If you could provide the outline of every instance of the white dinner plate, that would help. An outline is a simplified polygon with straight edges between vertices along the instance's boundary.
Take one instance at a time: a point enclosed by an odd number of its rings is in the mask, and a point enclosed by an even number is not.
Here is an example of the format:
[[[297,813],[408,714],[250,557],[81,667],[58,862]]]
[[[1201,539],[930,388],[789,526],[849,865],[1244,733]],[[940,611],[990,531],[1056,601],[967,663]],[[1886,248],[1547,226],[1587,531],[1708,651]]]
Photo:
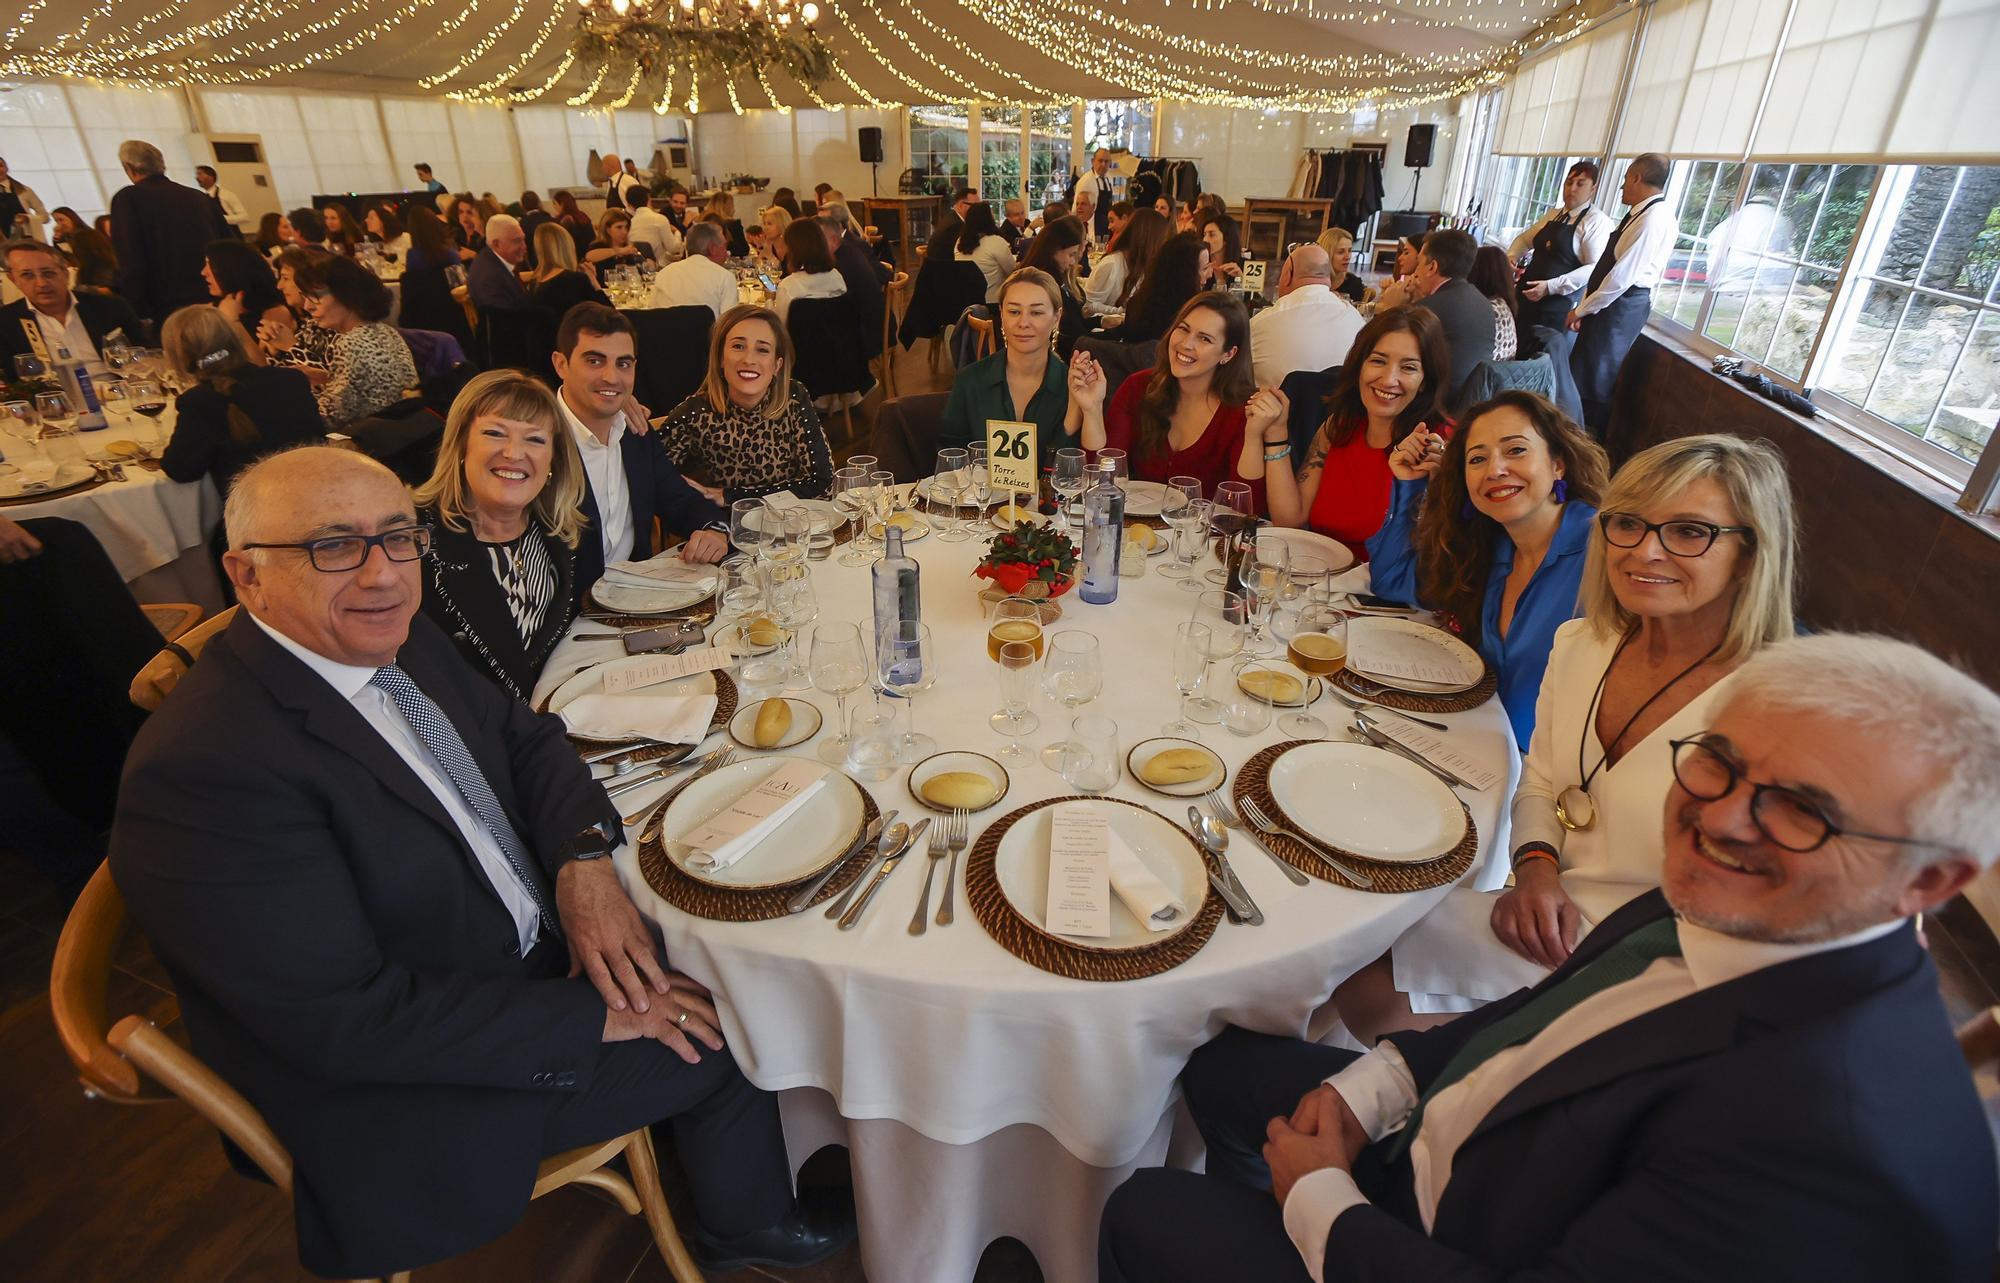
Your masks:
[[[642,655],[617,658],[587,668],[577,673],[557,687],[548,698],[546,712],[558,713],[571,702],[583,695],[602,692],[605,675],[622,669],[655,662],[658,656]],[[717,689],[712,673],[704,672],[670,682],[636,689],[634,693],[650,695],[695,695],[712,693]]]
[[[659,827],[665,854],[680,871],[705,884],[742,890],[775,888],[796,884],[825,870],[842,856],[860,834],[865,819],[861,789],[837,768],[825,767],[825,783],[758,844],[726,868],[718,871],[694,867],[688,861],[699,852],[678,841],[777,771],[787,757],[763,757],[730,764],[688,784],[668,807]]]
[[[1477,651],[1449,632],[1414,620],[1385,617],[1370,617],[1351,621],[1349,627],[1349,668],[1363,678],[1378,685],[1413,693],[1434,694],[1462,693],[1478,685],[1485,673],[1484,662]],[[1388,633],[1414,646],[1424,647],[1428,657],[1457,669],[1460,677],[1454,682],[1432,682],[1377,674],[1359,666],[1353,660],[1358,649],[1356,633]]]
[[[53,495],[88,482],[96,476],[95,470],[86,462],[69,461],[58,465],[53,475],[44,483],[32,489],[26,488],[25,472],[0,477],[0,498],[34,497],[40,495]]]
[[[905,511],[896,514],[890,520],[903,529],[903,539],[906,544],[927,537],[931,532],[931,526],[915,513]],[[870,520],[867,529],[867,536],[872,539],[883,539],[885,526],[880,521]]]
[[[914,495],[927,503],[936,503],[948,507],[961,506],[969,508],[977,506],[979,497],[975,492],[961,495],[955,491],[948,497],[937,495],[934,490],[936,476],[928,476],[916,483]],[[1004,496],[999,491],[988,488],[984,501],[989,505],[1000,502]]]
[[[999,842],[995,856],[995,872],[1002,895],[1027,923],[1051,938],[1081,949],[1115,952],[1155,945],[1174,938],[1194,923],[1209,893],[1206,869],[1192,837],[1161,816],[1136,804],[1105,798],[1090,803],[1105,810],[1114,831],[1187,910],[1177,930],[1150,931],[1112,894],[1108,938],[1083,938],[1050,932],[1045,929],[1052,803],[1037,807],[1010,826]]]
[[[1159,517],[1162,511],[1163,497],[1168,487],[1164,483],[1136,480],[1125,482],[1123,487],[1126,494],[1125,514],[1129,517]]]
[[[1353,566],[1356,559],[1346,546],[1329,537],[1310,530],[1267,526],[1259,527],[1258,538],[1273,537],[1287,544],[1294,556],[1310,556],[1326,563],[1329,574],[1338,574]]]
[[[1126,763],[1128,771],[1140,785],[1154,792],[1173,797],[1199,797],[1209,789],[1219,787],[1227,778],[1227,767],[1211,748],[1194,741],[1176,737],[1160,736],[1141,741],[1128,752]],[[1207,775],[1194,780],[1176,784],[1154,784],[1145,779],[1140,771],[1156,756],[1172,749],[1195,749],[1209,759],[1210,769]]]
[[[1270,793],[1293,828],[1346,852],[1386,862],[1419,863],[1439,858],[1453,850],[1465,834],[1466,812],[1447,786],[1424,769],[1392,753],[1359,744],[1321,740],[1289,750],[1274,760],[1268,775]]]
[[[760,752],[776,751],[794,746],[810,738],[820,730],[823,719],[818,707],[806,701],[789,697],[781,697],[791,710],[793,719],[787,731],[777,743],[766,746],[753,743],[753,732],[764,700],[744,700],[727,727],[730,737],[745,748]]]
[[[810,499],[798,499],[793,503],[782,505],[787,510],[793,507],[803,508],[811,514],[810,533],[823,533],[834,529],[846,520],[846,514],[830,500]],[[763,513],[761,509],[748,514],[745,523],[752,530],[761,532]]]
[[[657,587],[641,587],[598,580],[589,590],[596,604],[607,611],[639,615],[668,613],[695,605],[711,597],[717,589],[720,579],[718,574],[705,581],[685,584],[663,583]]]

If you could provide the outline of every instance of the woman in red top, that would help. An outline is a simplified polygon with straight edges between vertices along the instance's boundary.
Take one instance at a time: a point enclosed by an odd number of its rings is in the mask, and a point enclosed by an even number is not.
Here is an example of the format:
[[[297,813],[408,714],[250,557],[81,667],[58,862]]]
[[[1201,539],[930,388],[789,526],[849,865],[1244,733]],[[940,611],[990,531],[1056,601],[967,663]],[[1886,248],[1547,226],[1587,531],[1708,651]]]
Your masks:
[[[1249,401],[1241,478],[1265,483],[1272,521],[1279,526],[1306,526],[1341,542],[1361,561],[1368,559],[1364,542],[1380,529],[1388,513],[1392,479],[1387,458],[1395,446],[1421,423],[1439,430],[1449,426],[1439,402],[1448,384],[1450,356],[1440,321],[1428,310],[1412,306],[1381,311],[1359,332],[1327,402],[1328,416],[1314,436],[1305,460],[1294,473],[1288,434],[1289,399],[1276,388],[1261,389]],[[1250,442],[1258,451],[1253,463]]]
[[[1078,352],[1070,365],[1070,402],[1065,425],[1088,451],[1114,447],[1127,451],[1131,478],[1162,482],[1178,474],[1200,478],[1209,497],[1219,483],[1235,478],[1249,459],[1262,460],[1261,438],[1245,433],[1245,403],[1255,389],[1250,360],[1248,316],[1241,301],[1226,295],[1205,291],[1183,305],[1159,346],[1156,367],[1129,376],[1105,405],[1106,382],[1102,369],[1086,352]],[[1258,512],[1263,510],[1262,481],[1251,486]]]

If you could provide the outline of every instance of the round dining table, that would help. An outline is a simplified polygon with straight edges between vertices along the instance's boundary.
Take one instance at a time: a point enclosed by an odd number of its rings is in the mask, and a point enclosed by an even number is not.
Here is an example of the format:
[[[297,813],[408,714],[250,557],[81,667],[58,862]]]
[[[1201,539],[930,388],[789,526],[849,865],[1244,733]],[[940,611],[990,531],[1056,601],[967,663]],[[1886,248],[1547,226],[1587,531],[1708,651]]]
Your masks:
[[[752,1082],[779,1095],[794,1166],[830,1142],[850,1151],[865,1272],[874,1283],[969,1281],[987,1243],[1011,1235],[1033,1250],[1048,1283],[1095,1280],[1097,1222],[1107,1197],[1136,1167],[1197,1160],[1200,1145],[1178,1104],[1177,1076],[1191,1053],[1230,1026],[1303,1038],[1327,1034],[1333,987],[1383,953],[1450,889],[1379,895],[1316,881],[1298,888],[1240,831],[1228,847],[1229,861],[1266,918],[1259,927],[1220,922],[1208,942],[1178,967],[1139,979],[1088,982],[1043,971],[1002,948],[966,905],[961,860],[954,923],[913,936],[907,929],[925,878],[921,851],[887,880],[854,930],[840,930],[817,908],[776,921],[714,922],[674,908],[648,886],[631,840],[615,856],[625,886],[662,933],[669,964],[715,990],[729,1049]],[[933,633],[938,681],[902,714],[946,749],[996,754],[1005,741],[988,725],[999,696],[974,569],[990,531],[963,543],[928,535],[906,545],[921,569],[922,617]],[[1121,755],[1176,716],[1171,638],[1197,602],[1150,559],[1143,576],[1122,578],[1116,602],[1094,606],[1069,593],[1050,633],[1083,628],[1101,640],[1103,692],[1083,709],[1115,720]],[[1501,777],[1491,789],[1457,789],[1477,827],[1481,850],[1462,882],[1490,889],[1504,881],[1506,806],[1518,774],[1518,753],[1498,700],[1443,717],[1451,746]],[[810,563],[822,622],[870,619],[869,568],[841,565],[835,557]],[[1075,792],[1033,755],[1013,766],[1005,799],[973,817],[972,836],[1016,807]],[[569,638],[551,655],[536,702],[581,666],[622,655],[620,642]],[[1242,738],[1211,724],[1199,736],[1234,771],[1256,751],[1287,740],[1274,719],[1269,730]],[[910,821],[932,812],[909,794],[909,766],[866,785],[879,805]],[[1151,793],[1125,770],[1109,793],[1184,823],[1187,801]],[[1038,698],[1039,730],[1027,738],[1030,750],[1064,737],[1072,714]],[[790,693],[821,708],[825,726],[788,754],[813,755],[834,724],[835,700],[810,690]],[[665,791],[654,785],[618,799],[628,814]],[[1344,710],[1324,699],[1315,711],[1338,733]],[[1340,586],[1365,589],[1366,567],[1345,575]],[[583,619],[572,632],[603,632],[602,623]],[[744,689],[745,702],[774,691]]]

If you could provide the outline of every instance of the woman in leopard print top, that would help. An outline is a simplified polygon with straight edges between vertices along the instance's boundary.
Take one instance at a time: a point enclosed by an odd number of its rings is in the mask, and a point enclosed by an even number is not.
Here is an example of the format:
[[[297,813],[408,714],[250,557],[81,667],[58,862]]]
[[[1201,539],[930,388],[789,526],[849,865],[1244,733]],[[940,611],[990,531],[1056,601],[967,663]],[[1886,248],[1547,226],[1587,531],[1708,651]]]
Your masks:
[[[794,353],[788,334],[774,311],[746,304],[727,311],[714,326],[707,377],[701,389],[672,409],[659,427],[660,438],[671,459],[682,471],[701,474],[723,489],[727,502],[787,490],[802,498],[825,498],[832,482],[830,447],[807,388],[790,378]]]

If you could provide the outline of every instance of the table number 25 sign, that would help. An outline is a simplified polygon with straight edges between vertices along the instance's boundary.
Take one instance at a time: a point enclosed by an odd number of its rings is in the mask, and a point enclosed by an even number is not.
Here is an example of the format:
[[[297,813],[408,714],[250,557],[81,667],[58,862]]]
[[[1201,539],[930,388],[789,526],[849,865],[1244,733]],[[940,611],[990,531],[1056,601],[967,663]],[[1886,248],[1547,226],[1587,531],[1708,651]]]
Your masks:
[[[1037,426],[1034,422],[1020,422],[988,419],[987,424],[987,450],[989,487],[995,491],[1035,494],[1039,489]]]

